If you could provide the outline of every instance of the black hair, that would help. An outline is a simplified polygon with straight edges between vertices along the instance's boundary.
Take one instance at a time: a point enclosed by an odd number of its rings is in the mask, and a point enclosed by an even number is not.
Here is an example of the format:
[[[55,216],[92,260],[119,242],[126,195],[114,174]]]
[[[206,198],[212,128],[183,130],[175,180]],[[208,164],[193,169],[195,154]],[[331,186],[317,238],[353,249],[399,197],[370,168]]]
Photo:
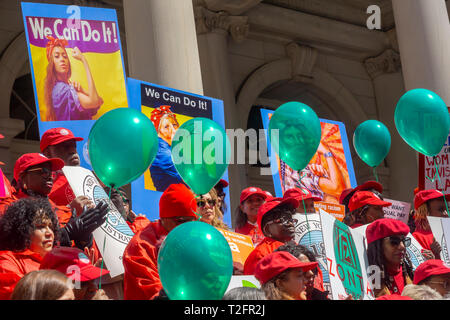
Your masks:
[[[289,242],[279,247],[275,250],[273,251],[285,251],[298,258],[303,254],[304,255],[308,258],[310,262],[316,262],[316,258],[312,251],[311,251],[305,246],[291,242]]]
[[[55,242],[59,237],[59,224],[57,216],[47,198],[39,197],[30,197],[17,200],[7,207],[6,211],[0,218],[0,250],[22,251],[28,248],[31,244],[31,237],[35,229],[35,223],[47,218],[51,221],[53,227],[51,227],[55,237]]]
[[[383,246],[382,245],[383,239],[379,239],[368,244],[367,249],[367,256],[369,265],[375,265],[379,267],[381,271],[381,283],[386,285],[386,287],[391,288],[391,283],[387,274],[386,269],[386,262],[385,262]],[[407,274],[411,280],[414,278],[414,273],[411,261],[405,251],[405,255],[401,263],[402,267],[403,277],[405,279]]]

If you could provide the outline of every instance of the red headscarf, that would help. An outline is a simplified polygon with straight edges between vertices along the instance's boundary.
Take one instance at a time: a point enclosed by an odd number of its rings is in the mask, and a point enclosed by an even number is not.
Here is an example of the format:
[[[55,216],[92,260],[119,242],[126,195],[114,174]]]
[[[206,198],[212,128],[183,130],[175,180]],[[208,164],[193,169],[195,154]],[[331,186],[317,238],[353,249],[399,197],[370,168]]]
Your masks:
[[[68,45],[68,41],[65,39],[58,39],[51,36],[47,36],[47,39],[49,39],[49,41],[46,45],[46,53],[48,61],[50,61],[50,60],[54,47],[59,46],[64,48]]]
[[[162,106],[161,106],[155,109],[151,112],[151,120],[153,123],[156,129],[157,130],[158,130],[160,121],[162,117],[166,114],[170,114],[174,119],[176,122],[176,115],[170,110],[170,106],[166,105]]]

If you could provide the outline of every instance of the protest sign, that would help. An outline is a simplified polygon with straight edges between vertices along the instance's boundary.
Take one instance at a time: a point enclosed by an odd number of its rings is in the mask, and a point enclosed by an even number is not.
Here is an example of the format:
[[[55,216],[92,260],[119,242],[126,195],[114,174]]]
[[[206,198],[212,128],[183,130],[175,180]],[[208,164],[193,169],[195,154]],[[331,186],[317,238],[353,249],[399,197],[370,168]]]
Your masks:
[[[343,205],[332,203],[328,203],[319,201],[315,201],[317,202],[314,202],[314,206],[317,213],[319,213],[319,209],[321,209],[335,217],[337,220],[342,221],[345,216],[345,206]]]
[[[422,247],[419,243],[413,236],[410,232],[406,237],[408,237],[412,240],[410,246],[406,247],[406,253],[407,257],[411,260],[412,265],[414,271],[417,267],[419,265],[425,261],[425,259],[421,253],[423,248]],[[354,228],[353,230],[359,233],[364,236],[366,248],[367,248],[366,233],[366,229],[369,224],[367,224],[360,227]]]
[[[443,253],[444,251],[444,246],[445,244],[445,259],[441,259],[448,264],[448,249],[450,242],[450,219],[446,218],[440,218],[442,219],[441,222],[445,241],[443,241],[443,245],[441,245],[442,249],[442,251]],[[441,253],[441,254],[442,256],[443,254]]]
[[[315,213],[303,214],[305,213],[296,213],[292,217],[297,220],[295,227],[295,232],[294,241],[297,243],[306,247],[314,254],[316,258],[323,276],[323,285],[325,290],[332,292],[327,266],[327,262],[323,238],[321,221],[319,215]]]
[[[419,190],[424,190],[435,189],[442,192],[446,194],[450,193],[450,162],[449,158],[450,152],[450,134],[446,142],[439,153],[434,157],[426,156],[419,152]],[[433,162],[435,158],[436,163]],[[437,175],[438,172],[439,178]]]
[[[129,106],[140,111],[149,117],[155,126],[158,134],[159,148],[155,159],[149,169],[139,178],[132,183],[132,204],[134,212],[146,215],[152,221],[159,217],[158,207],[160,196],[169,185],[175,183],[184,183],[176,170],[171,157],[171,146],[167,141],[171,142],[176,130],[185,122],[193,118],[200,117],[212,119],[224,128],[224,118],[223,101],[181,91],[129,78],[128,79]],[[224,221],[231,226],[231,214],[225,214]],[[226,196],[224,200],[229,209],[229,193],[225,190]],[[226,171],[222,178],[228,181],[228,172]],[[165,126],[171,129],[166,131]]]
[[[389,199],[385,199],[383,200],[392,203],[392,205],[387,207],[383,207],[384,214],[384,218],[389,218],[398,220],[403,222],[407,224],[409,218],[409,214],[411,206],[411,204],[410,203],[394,200]]]
[[[233,262],[241,263],[243,267],[247,258],[249,254],[253,251],[254,247],[251,237],[238,233],[226,230],[219,228],[216,229],[223,234],[229,245],[232,253]]]
[[[357,185],[348,141],[345,126],[342,122],[338,122],[330,120],[320,119],[322,133],[321,142],[329,152],[325,154],[317,152],[306,167],[300,172],[292,169],[280,159],[271,148],[271,144],[267,133],[270,119],[274,112],[273,110],[261,109],[262,120],[266,138],[267,148],[270,160],[271,171],[274,183],[275,195],[280,198],[283,195],[285,190],[295,187],[305,188],[315,196],[322,198],[323,202],[337,204],[339,204],[339,197],[342,191]],[[328,193],[323,190],[323,185],[333,185],[333,191],[328,191]]]
[[[428,216],[427,218],[433,235],[434,237],[441,247],[442,251],[441,252],[441,259],[447,263],[448,264],[450,264],[450,260],[447,243],[448,243],[445,238],[443,223],[447,221],[447,218],[443,218],[435,217]]]
[[[40,137],[48,129],[62,127],[71,130],[75,135],[85,139],[77,144],[77,150],[80,156],[81,166],[91,168],[87,148],[87,142],[90,130],[95,121],[110,110],[128,106],[125,74],[116,11],[112,9],[21,2],[30,63]]]
[[[346,225],[336,219],[331,215],[320,209],[320,217],[322,225],[324,244],[327,261],[327,267],[330,278],[333,300],[342,300],[351,294],[355,300],[365,299],[365,300],[374,298],[373,292],[369,283],[367,275],[368,266],[366,250],[364,243],[364,238],[362,234],[350,228]]]
[[[237,276],[235,275],[231,277],[231,279],[228,288],[227,288],[225,293],[226,293],[232,289],[240,287],[261,288],[261,286],[258,280],[253,276]]]
[[[134,234],[101,186],[91,171],[81,167],[66,166],[62,169],[76,197],[81,196],[86,196],[96,205],[101,201],[106,201],[109,206],[109,210],[106,222],[93,232],[94,239],[101,254],[104,262],[112,278],[124,273],[124,268],[122,262],[122,256],[126,246]]]

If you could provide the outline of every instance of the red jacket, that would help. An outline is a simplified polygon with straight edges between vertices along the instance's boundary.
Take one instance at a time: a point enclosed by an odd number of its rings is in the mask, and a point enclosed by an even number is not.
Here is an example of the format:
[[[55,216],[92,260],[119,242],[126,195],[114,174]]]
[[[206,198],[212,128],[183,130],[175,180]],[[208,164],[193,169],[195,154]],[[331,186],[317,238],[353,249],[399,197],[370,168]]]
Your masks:
[[[150,222],[146,217],[138,216],[134,221],[133,223],[126,221],[131,230],[136,234],[137,233],[147,227],[150,223]]]
[[[76,198],[65,176],[62,171],[58,171],[53,181],[53,186],[48,198],[52,201],[59,206],[66,206],[72,202]]]
[[[241,234],[250,236],[254,245],[257,246],[265,237],[260,230],[258,226],[259,225],[253,225],[248,222],[244,225],[244,226],[240,228],[236,228],[235,231],[236,232]]]
[[[124,276],[124,300],[147,300],[152,299],[157,296],[162,287],[159,276],[157,266],[157,261],[158,251],[160,246],[168,233],[163,227],[159,219],[149,224],[146,228],[135,234],[128,244],[123,255],[123,263],[125,271]]]
[[[412,233],[413,237],[417,240],[422,247],[427,250],[431,250],[431,244],[433,243],[433,239],[434,237],[431,230],[429,231],[422,230],[420,229],[416,229],[415,232]]]
[[[0,251],[0,300],[8,300],[18,281],[26,274],[32,271],[39,270],[40,265],[42,258],[40,255],[28,249],[20,252],[6,251]]]
[[[253,275],[256,264],[264,257],[272,252],[282,245],[284,245],[284,243],[278,241],[268,237],[265,237],[258,245],[250,254],[247,258],[244,265],[244,275]]]

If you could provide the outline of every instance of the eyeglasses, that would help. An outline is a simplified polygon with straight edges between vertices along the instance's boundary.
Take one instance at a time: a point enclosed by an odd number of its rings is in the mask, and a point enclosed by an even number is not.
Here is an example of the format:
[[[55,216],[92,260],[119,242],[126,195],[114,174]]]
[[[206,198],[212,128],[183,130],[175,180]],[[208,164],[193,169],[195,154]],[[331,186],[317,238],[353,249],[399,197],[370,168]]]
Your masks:
[[[206,204],[207,203],[212,207],[214,207],[216,205],[216,201],[215,199],[211,199],[209,200],[201,200],[197,201],[197,206],[201,208],[203,208]]]
[[[283,216],[281,217],[270,221],[267,223],[272,223],[286,225],[290,223],[296,224],[298,221],[298,220],[288,216]]]
[[[408,237],[402,238],[394,236],[390,236],[392,237],[388,237],[391,244],[391,245],[396,246],[397,246],[401,243],[399,242],[403,242],[403,243],[405,247],[409,247],[411,243],[411,239]]]
[[[36,173],[41,175],[42,176],[49,176],[51,175],[53,171],[50,169],[46,167],[40,167],[42,168],[38,168],[26,170],[26,172],[36,172]]]
[[[450,283],[449,285],[450,280],[448,279],[445,280],[441,282],[442,281],[427,281],[427,283],[436,284],[441,285],[444,289],[445,290],[450,289]]]

